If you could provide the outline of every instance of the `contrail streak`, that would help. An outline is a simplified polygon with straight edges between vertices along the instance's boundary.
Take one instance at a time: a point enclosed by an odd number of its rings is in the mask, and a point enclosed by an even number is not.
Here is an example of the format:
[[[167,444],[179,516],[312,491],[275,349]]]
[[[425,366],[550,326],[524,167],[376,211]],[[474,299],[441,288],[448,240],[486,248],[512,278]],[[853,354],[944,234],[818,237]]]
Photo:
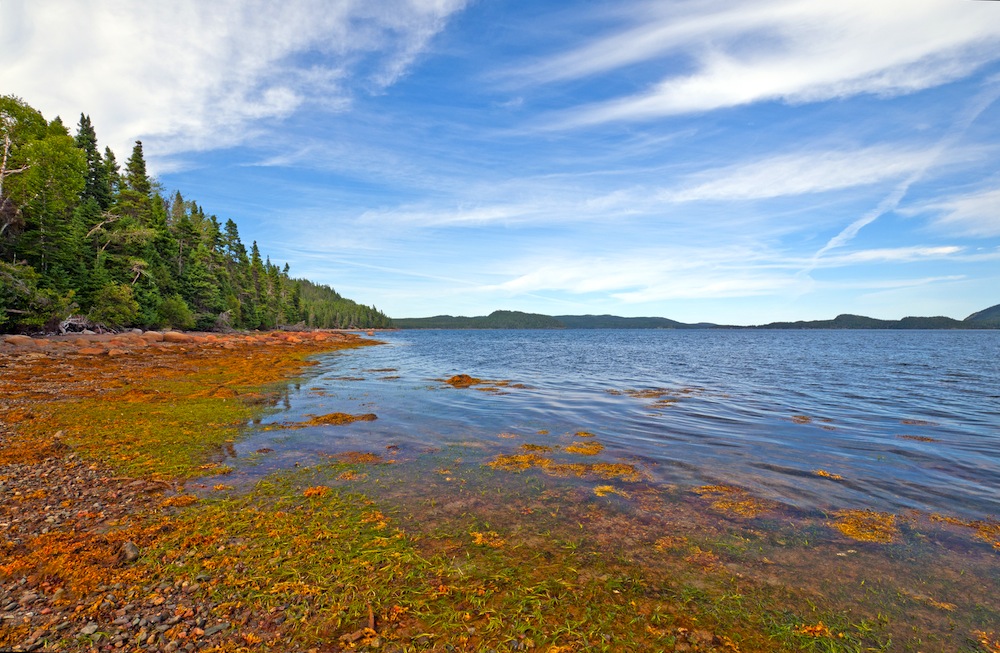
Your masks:
[[[943,153],[953,147],[962,137],[975,120],[1000,97],[1000,83],[994,80],[993,87],[980,95],[951,127],[938,143],[923,165],[896,186],[876,207],[853,222],[832,238],[819,250],[815,253],[809,266],[801,272],[806,275],[818,266],[819,259],[830,250],[846,245],[865,227],[883,215],[897,208],[913,184],[921,180],[927,172]]]

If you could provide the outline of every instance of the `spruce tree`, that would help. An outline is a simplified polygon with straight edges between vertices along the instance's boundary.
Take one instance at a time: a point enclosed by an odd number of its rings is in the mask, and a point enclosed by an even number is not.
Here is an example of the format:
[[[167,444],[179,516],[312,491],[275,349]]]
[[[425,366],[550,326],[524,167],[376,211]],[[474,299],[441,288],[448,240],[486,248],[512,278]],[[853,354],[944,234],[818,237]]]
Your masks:
[[[152,190],[152,185],[147,173],[146,164],[144,158],[142,142],[136,139],[132,153],[126,165],[125,181],[129,189],[149,198]]]
[[[106,146],[104,154],[104,176],[108,185],[110,201],[113,202],[121,189],[122,183],[119,165],[113,152],[110,148]]]
[[[85,152],[87,164],[87,173],[85,186],[82,196],[82,200],[91,199],[95,200],[101,210],[105,210],[112,204],[111,189],[108,179],[108,171],[97,145],[97,137],[89,116],[81,113],[77,134],[75,138],[76,146]]]

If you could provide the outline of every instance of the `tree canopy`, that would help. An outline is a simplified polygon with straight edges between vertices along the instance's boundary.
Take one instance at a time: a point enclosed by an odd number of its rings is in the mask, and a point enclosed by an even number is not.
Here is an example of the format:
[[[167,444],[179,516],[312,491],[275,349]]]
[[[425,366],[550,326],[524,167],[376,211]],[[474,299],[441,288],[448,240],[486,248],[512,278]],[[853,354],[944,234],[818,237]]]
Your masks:
[[[363,328],[391,326],[391,320],[381,312],[340,296],[332,288],[289,276],[289,266],[274,265],[254,241],[248,251],[232,218],[221,221],[178,191],[166,199],[148,174],[141,142],[137,140],[122,172],[110,148],[101,153],[91,117],[82,113],[73,137],[58,116],[47,122],[41,113],[13,95],[0,97],[0,331],[33,331],[49,329],[75,312],[110,327],[266,329],[295,324],[324,328]]]

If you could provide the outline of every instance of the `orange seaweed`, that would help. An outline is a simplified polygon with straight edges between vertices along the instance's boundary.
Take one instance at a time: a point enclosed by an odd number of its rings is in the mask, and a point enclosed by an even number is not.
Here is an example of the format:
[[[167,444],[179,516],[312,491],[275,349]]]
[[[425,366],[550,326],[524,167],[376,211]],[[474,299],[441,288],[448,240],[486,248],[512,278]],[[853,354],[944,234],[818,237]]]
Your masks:
[[[844,510],[833,513],[837,519],[832,525],[844,535],[853,539],[866,542],[885,543],[894,542],[899,536],[899,532],[896,515],[870,510]]]
[[[598,442],[585,442],[582,443],[570,445],[565,448],[565,451],[581,455],[597,455],[604,449],[604,445]]]
[[[775,508],[775,504],[753,497],[743,489],[724,485],[705,485],[692,490],[699,495],[712,501],[711,506],[718,511],[750,518],[756,517]]]

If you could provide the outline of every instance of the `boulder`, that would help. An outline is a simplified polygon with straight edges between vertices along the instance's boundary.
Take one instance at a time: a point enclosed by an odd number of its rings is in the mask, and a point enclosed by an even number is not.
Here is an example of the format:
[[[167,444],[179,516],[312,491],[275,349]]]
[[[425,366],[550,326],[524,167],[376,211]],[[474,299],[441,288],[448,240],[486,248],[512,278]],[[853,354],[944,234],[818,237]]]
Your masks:
[[[172,331],[168,331],[163,334],[163,341],[170,343],[187,343],[192,342],[192,336],[180,332]]]
[[[154,331],[148,331],[143,333],[141,337],[147,342],[160,342],[164,340],[164,334]]]
[[[31,337],[22,335],[9,335],[4,338],[5,343],[21,347],[34,347],[38,345]]]

